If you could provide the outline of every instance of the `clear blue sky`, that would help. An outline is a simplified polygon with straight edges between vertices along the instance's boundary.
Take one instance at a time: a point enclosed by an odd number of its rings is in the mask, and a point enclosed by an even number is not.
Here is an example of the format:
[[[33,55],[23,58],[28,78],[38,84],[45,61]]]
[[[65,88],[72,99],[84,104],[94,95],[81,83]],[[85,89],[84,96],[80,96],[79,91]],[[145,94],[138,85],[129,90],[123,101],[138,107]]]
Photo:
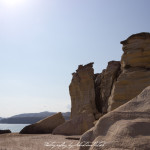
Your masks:
[[[150,0],[84,0],[0,0],[0,117],[6,117],[21,113],[48,111],[60,111],[64,112],[69,110],[70,106],[69,86],[72,77],[71,73],[74,72],[79,64],[85,64],[90,62],[94,62],[95,73],[99,72],[107,66],[107,62],[113,60],[120,60],[122,53],[122,48],[120,41],[135,33],[142,32],[150,32]]]

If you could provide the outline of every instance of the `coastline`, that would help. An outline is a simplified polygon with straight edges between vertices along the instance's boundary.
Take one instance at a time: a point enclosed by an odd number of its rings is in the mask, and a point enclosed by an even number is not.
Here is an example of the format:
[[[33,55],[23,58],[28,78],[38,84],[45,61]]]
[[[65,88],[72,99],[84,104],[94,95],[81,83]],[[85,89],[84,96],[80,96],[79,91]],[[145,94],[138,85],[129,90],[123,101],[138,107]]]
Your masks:
[[[8,129],[13,133],[19,132],[26,126],[30,124],[10,124],[0,123],[0,130],[4,130]]]

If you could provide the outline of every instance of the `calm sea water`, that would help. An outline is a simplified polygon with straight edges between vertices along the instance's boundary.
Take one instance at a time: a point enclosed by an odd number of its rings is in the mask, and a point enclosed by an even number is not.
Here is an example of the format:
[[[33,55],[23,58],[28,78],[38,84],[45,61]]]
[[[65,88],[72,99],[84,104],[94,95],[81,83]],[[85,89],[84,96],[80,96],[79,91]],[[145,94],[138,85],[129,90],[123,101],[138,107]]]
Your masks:
[[[26,126],[30,124],[0,124],[0,128],[1,130],[8,129],[12,131],[10,132],[19,132]]]

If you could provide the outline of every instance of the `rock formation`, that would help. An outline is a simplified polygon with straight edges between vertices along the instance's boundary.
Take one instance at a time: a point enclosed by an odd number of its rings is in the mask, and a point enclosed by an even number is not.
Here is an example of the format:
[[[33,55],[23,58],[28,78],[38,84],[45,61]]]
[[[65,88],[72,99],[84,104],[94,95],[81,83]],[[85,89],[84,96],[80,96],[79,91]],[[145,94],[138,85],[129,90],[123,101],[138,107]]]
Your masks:
[[[113,83],[115,81],[119,74],[120,70],[120,62],[116,61],[112,61],[108,63],[108,67],[100,74],[94,74],[93,66],[93,62],[86,65],[79,65],[79,66],[75,73],[72,74],[73,76],[69,89],[71,98],[71,102],[72,106],[71,111],[71,120],[68,121],[57,127],[53,132],[53,134],[72,135],[80,135],[92,127],[93,127],[95,120],[99,119],[102,115],[100,114],[108,112],[107,111],[108,105],[108,97],[110,96]]]
[[[75,73],[72,74],[73,76],[69,89],[71,98],[71,116],[72,122],[75,117],[79,117],[82,114],[90,114],[94,116],[97,121],[101,116],[127,102],[136,96],[146,87],[150,85],[150,33],[141,33],[130,36],[127,40],[121,42],[123,45],[123,50],[124,52],[121,59],[121,62],[117,61],[109,61],[107,68],[102,71],[102,73],[94,74],[93,63],[90,63],[86,65],[79,65],[79,66]],[[65,125],[60,128],[65,127]]]
[[[54,129],[53,134],[69,135],[81,135],[85,132],[92,127],[93,127],[94,124],[93,124],[95,120],[94,116],[92,114],[88,114],[83,113],[83,114],[78,115],[80,116],[76,116],[72,119],[68,121],[67,121],[63,124],[59,126]]]
[[[77,135],[81,134],[91,128],[97,119],[98,120],[101,116],[127,102],[136,96],[146,87],[150,85],[150,33],[141,33],[130,36],[127,40],[121,42],[123,45],[123,50],[124,52],[122,56],[121,61],[109,61],[107,68],[102,71],[102,73],[94,74],[93,63],[90,63],[86,65],[79,65],[75,73],[71,74],[73,75],[71,83],[69,89],[71,100],[71,120],[65,122],[56,128],[53,132],[53,134],[60,134],[71,135],[75,134]],[[34,132],[33,129],[37,129],[38,132],[41,132],[41,127],[40,129],[37,124],[25,128],[21,132],[25,131],[26,132]],[[38,128],[35,128],[36,125]],[[53,128],[49,132],[51,132]]]
[[[122,57],[121,64],[123,68],[128,67],[137,67],[150,68],[150,33],[138,33],[140,34],[135,34],[131,36],[126,40],[121,42],[122,45],[123,43],[123,49],[124,53]]]
[[[93,63],[89,63],[89,64],[82,66],[84,65],[79,65],[78,68],[75,73],[72,74],[73,76],[71,83],[69,87],[70,94],[71,98],[71,120],[68,121],[57,127],[53,132],[53,134],[72,135],[80,135],[92,127],[93,127],[94,123],[96,117],[99,117],[98,111],[97,111],[95,103],[95,78],[93,66]]]
[[[108,108],[108,99],[111,93],[111,91],[114,81],[116,81],[117,77],[119,76],[120,70],[120,62],[118,61],[110,61],[108,64],[107,68],[103,70],[103,72],[99,74],[94,74],[93,63],[90,63],[84,66],[83,65],[79,65],[78,70],[77,68],[76,73],[73,73],[73,77],[70,85],[69,88],[71,99],[72,108],[71,109],[71,118],[72,118],[79,115],[83,113],[90,113],[94,115],[96,119],[98,119],[99,113],[106,113]]]
[[[78,68],[75,73],[72,74],[73,76],[71,83],[69,87],[70,94],[71,98],[71,118],[75,118],[74,117],[79,115],[83,113],[89,113],[93,114],[93,115],[97,113],[97,110],[95,104],[95,96],[94,79],[94,74],[93,63],[90,63],[86,65],[85,66],[81,65],[78,66]]]
[[[146,87],[150,85],[150,33],[140,33],[131,36],[126,40],[121,42],[122,45],[123,43],[123,48],[124,54],[122,55],[121,64],[121,73],[117,79],[117,80],[113,85],[111,95],[108,101],[109,108],[108,111],[110,111],[125,103],[136,96]]]
[[[108,99],[111,93],[112,88],[113,84],[117,79],[118,75],[119,77],[120,69],[120,62],[118,61],[111,61],[107,63],[109,64],[108,65],[107,68],[103,70],[101,74],[98,75],[95,81],[95,91],[96,95],[95,100],[96,105],[99,112],[104,114],[107,113],[108,105]]]
[[[124,150],[128,149],[149,150],[150,148],[150,116],[150,86],[149,86],[139,95],[130,101],[125,104],[101,117],[94,127],[82,135],[80,142],[85,144],[87,142],[93,143],[91,147],[83,146],[85,147],[80,147],[80,150],[88,150],[88,149],[92,150],[101,149],[110,150],[114,149],[117,150],[121,149]],[[95,145],[93,144],[97,142],[99,142]],[[95,147],[98,145],[99,143],[99,147]]]
[[[56,113],[58,114],[53,115],[42,120],[34,124],[30,125],[27,126],[23,128],[20,132],[20,134],[39,134],[48,133],[52,133],[53,130],[58,126],[64,123],[65,121],[65,120],[61,113]]]

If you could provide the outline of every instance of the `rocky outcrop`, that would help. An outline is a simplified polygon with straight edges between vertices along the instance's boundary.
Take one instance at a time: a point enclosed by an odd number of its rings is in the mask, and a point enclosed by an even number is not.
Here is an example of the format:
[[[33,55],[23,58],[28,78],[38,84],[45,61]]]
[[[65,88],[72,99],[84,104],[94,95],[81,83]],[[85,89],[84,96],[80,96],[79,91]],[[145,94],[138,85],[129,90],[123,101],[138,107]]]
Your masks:
[[[73,118],[83,113],[86,113],[95,115],[97,112],[97,111],[95,103],[95,95],[94,78],[94,74],[93,63],[90,63],[86,65],[85,66],[81,65],[78,66],[78,68],[75,73],[72,74],[73,76],[71,83],[69,87],[69,90],[71,98],[71,118]]]
[[[108,106],[108,99],[111,93],[112,85],[119,75],[120,71],[120,62],[118,61],[110,61],[108,64],[107,68],[103,70],[103,72],[99,74],[94,74],[93,65],[93,63],[88,64],[84,66],[83,65],[79,65],[78,70],[77,68],[76,73],[73,73],[73,76],[72,81],[69,87],[70,94],[71,98],[71,102],[72,106],[71,111],[71,116],[72,118],[79,115],[83,113],[90,113],[94,115],[97,120],[97,117],[100,112],[101,113],[103,114],[107,112]]]
[[[53,131],[53,134],[74,135],[80,135],[92,127],[93,127],[95,120],[99,119],[102,115],[103,114],[107,112],[108,104],[108,97],[110,96],[113,83],[115,81],[119,74],[120,70],[120,62],[116,61],[112,61],[108,63],[108,67],[100,74],[94,74],[93,66],[93,62],[86,65],[79,65],[78,70],[77,68],[76,73],[73,73],[73,77],[70,85],[69,88],[71,99],[72,108],[71,109],[71,120],[70,120],[59,126]]]
[[[120,62],[118,61],[110,61],[108,64],[107,68],[103,70],[101,74],[98,75],[95,81],[95,86],[96,98],[95,98],[97,109],[98,109],[100,113],[104,114],[107,113],[108,105],[108,99],[111,93],[113,83],[114,83],[115,80],[116,82],[118,75],[119,77],[120,69]]]
[[[65,121],[65,120],[61,113],[56,113],[58,114],[53,115],[42,120],[34,124],[30,125],[29,125],[23,128],[20,132],[20,134],[41,134],[48,133],[52,133],[53,130],[58,126],[64,123]]]
[[[121,61],[109,61],[107,68],[102,71],[102,73],[94,74],[93,63],[90,63],[86,65],[79,65],[75,73],[72,74],[73,76],[69,89],[70,94],[71,98],[71,118],[70,122],[65,123],[61,126],[57,128],[57,133],[64,134],[66,133],[71,135],[75,132],[66,131],[65,126],[68,126],[68,128],[73,128],[78,125],[82,128],[82,124],[79,116],[83,114],[89,114],[94,116],[95,120],[98,120],[101,116],[127,102],[136,96],[146,87],[150,85],[150,33],[141,33],[130,36],[127,40],[121,42],[123,45],[123,50],[124,52],[122,56]],[[79,124],[75,120],[80,119]],[[85,131],[89,128],[85,128],[87,129],[83,131]],[[93,124],[93,121],[90,123]]]
[[[114,82],[110,98],[109,96],[108,104],[109,106],[108,111],[110,111],[125,103],[136,96],[145,88],[150,85],[150,33],[141,33],[130,36],[127,40],[121,42],[122,45],[123,43],[123,48],[124,54],[122,55],[121,64],[121,73],[118,78],[116,82]]]
[[[72,119],[68,121],[67,121],[63,124],[54,129],[53,134],[69,135],[81,135],[86,131],[92,127],[93,127],[95,119],[93,115],[94,114],[81,114],[78,116],[76,116]]]
[[[0,134],[11,133],[11,131],[9,130],[0,130]]]
[[[82,135],[80,142],[84,144],[87,142],[92,142],[91,147],[84,146],[80,147],[80,150],[88,150],[88,149],[92,150],[101,149],[110,150],[114,149],[116,150],[123,149],[121,150],[131,149],[146,150],[150,149],[150,117],[149,119],[150,113],[150,86],[149,86],[139,95],[130,101],[111,112],[108,113],[99,119],[99,120],[94,127]]]
[[[93,63],[89,63],[89,64],[82,66],[84,65],[79,65],[78,68],[75,73],[72,74],[73,76],[71,83],[69,87],[69,90],[71,98],[71,119],[63,124],[57,127],[53,132],[53,134],[70,135],[80,135],[82,134],[89,129],[94,125],[95,118],[99,118],[99,114],[96,108],[95,101],[95,78],[93,66]]]
[[[150,33],[138,33],[140,34],[135,34],[131,36],[126,40],[121,42],[122,45],[123,43],[123,49],[124,53],[122,57],[121,64],[123,68],[128,67],[137,67],[150,68]]]
[[[123,71],[120,75],[112,90],[112,94],[110,98],[109,99],[109,111],[110,111],[129,101],[131,99],[138,95],[143,89],[149,85],[150,85],[150,71],[146,69],[142,68],[131,68],[123,70]]]

